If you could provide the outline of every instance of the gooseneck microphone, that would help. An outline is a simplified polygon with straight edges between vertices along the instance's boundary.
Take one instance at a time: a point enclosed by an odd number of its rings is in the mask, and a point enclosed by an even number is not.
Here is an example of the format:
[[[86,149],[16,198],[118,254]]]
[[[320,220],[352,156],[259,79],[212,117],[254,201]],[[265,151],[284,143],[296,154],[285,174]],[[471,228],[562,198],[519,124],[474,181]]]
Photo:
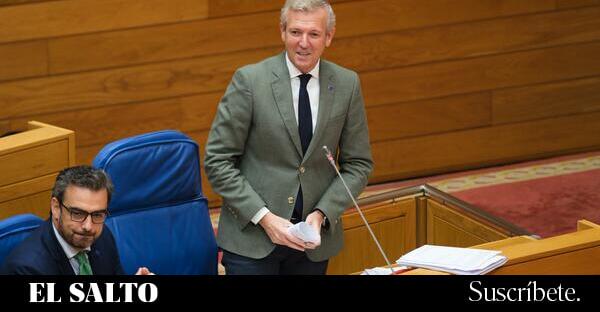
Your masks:
[[[367,228],[372,238],[376,244],[381,254],[392,272],[393,274],[394,272],[390,262],[387,257],[384,251],[366,219],[363,214],[361,208],[360,208],[345,181],[341,175],[336,165],[335,161],[331,152],[326,146],[322,146],[326,154],[327,159],[334,169],[342,182],[348,194],[353,201],[354,205]]]

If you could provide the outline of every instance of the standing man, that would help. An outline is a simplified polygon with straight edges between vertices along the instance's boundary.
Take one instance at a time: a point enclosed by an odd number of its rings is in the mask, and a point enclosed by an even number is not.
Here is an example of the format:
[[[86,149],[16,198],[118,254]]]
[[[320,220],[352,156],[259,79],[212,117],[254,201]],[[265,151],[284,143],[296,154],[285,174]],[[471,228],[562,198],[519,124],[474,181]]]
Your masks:
[[[52,191],[50,218],[12,251],[6,259],[0,272],[4,274],[37,275],[113,275],[124,273],[114,239],[109,229],[104,226],[104,222],[108,214],[108,207],[113,189],[113,185],[104,171],[87,166],[77,166],[62,170],[58,175]],[[151,274],[147,268],[140,268],[136,274]]]
[[[354,196],[359,195],[366,185],[372,166],[367,124],[359,79],[356,73],[320,58],[325,48],[331,44],[335,31],[335,16],[329,3],[324,0],[287,0],[281,11],[281,37],[286,47],[283,53],[237,70],[221,101],[207,141],[205,163],[206,172],[214,190],[223,197],[217,240],[224,253],[222,262],[228,274],[325,274],[329,258],[337,254],[343,246],[343,230],[340,217],[351,202],[342,183],[324,155],[322,147],[327,146],[336,156],[342,174]],[[288,228],[299,221],[305,221],[321,235],[321,243],[307,243],[290,234]]]

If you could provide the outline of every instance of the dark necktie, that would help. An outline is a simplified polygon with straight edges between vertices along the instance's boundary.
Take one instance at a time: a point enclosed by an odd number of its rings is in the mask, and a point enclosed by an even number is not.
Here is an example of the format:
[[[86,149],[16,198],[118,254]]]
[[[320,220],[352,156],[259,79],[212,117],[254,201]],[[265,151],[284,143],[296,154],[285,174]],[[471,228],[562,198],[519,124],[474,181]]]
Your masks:
[[[305,154],[312,138],[313,133],[312,116],[309,97],[307,89],[307,85],[311,77],[311,74],[303,74],[299,76],[300,80],[299,98],[298,105],[298,124],[299,132],[303,154]]]
[[[303,74],[299,76],[300,80],[300,84],[298,106],[298,126],[301,144],[303,155],[305,155],[313,135],[312,116],[309,97],[307,89],[307,85],[311,77],[311,74]],[[303,196],[302,189],[300,186],[297,196],[292,217],[294,221],[298,222],[302,219],[303,201]]]

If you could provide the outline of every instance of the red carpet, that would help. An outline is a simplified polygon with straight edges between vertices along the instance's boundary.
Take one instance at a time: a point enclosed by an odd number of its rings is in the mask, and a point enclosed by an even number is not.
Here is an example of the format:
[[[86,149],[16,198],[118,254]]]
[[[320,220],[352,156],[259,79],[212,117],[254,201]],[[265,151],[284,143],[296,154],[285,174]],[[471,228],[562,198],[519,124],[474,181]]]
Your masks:
[[[427,183],[435,187],[542,237],[549,237],[575,231],[577,220],[584,219],[600,224],[600,151],[564,156],[503,166],[397,182],[380,185],[369,186],[362,196],[366,196],[392,189]]]
[[[542,237],[548,237],[568,233],[576,230],[576,222],[581,219],[586,219],[600,225],[600,169],[589,171],[512,183],[479,188],[452,193],[456,197],[481,208],[491,213]]]

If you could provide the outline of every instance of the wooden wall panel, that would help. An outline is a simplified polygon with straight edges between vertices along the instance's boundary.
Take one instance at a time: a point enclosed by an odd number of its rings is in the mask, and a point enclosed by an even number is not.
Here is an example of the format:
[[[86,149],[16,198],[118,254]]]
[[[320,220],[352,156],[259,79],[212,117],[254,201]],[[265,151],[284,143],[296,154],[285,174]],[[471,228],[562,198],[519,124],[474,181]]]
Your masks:
[[[31,213],[45,219],[49,217],[50,206],[49,204],[51,197],[51,191],[45,191],[40,193],[30,194],[25,197],[18,198],[10,201],[0,203],[0,219],[19,214]],[[24,208],[29,207],[31,208]]]
[[[0,6],[5,6],[19,4],[31,3],[49,1],[62,1],[60,0],[0,0]]]
[[[5,80],[10,80],[19,79],[37,76],[43,76],[47,74],[48,70],[48,66],[46,48],[46,41],[32,41],[30,42],[23,42],[11,44],[0,45],[0,81]]]
[[[425,135],[486,126],[491,125],[491,105],[489,93],[476,93],[435,99],[401,103],[372,107],[367,108],[368,125],[371,135],[370,139],[372,143],[386,140]]]
[[[490,226],[469,217],[433,200],[427,199],[427,244],[460,247],[466,247],[507,238],[507,235]]]
[[[219,17],[252,13],[267,11],[279,11],[281,8],[284,2],[283,0],[209,0],[209,17]],[[336,5],[334,4],[346,1],[353,1],[351,0],[330,0],[335,11]]]
[[[282,46],[278,28],[279,12],[267,12],[256,14],[186,23],[53,39],[49,41],[50,69],[52,73],[61,73],[149,62],[252,49],[268,46]],[[547,9],[550,1],[532,1],[531,5],[523,6],[517,1],[509,1],[499,10],[497,1],[467,0],[443,2],[443,6],[429,12],[429,2],[423,2],[413,7],[408,6],[414,1],[386,1],[373,1],[367,5],[362,2],[351,2],[340,4],[337,14],[340,25],[336,33],[337,38],[362,35],[434,24],[442,24],[476,19],[484,17],[494,17]],[[461,14],[447,14],[441,10],[450,8]],[[390,20],[389,16],[404,16]]]
[[[168,1],[160,0],[79,0],[77,1],[55,1],[24,5],[0,7],[0,42],[8,42],[42,38],[53,37],[124,28],[144,26],[163,23],[169,23],[206,18],[208,14],[208,7],[207,0],[172,0]]]
[[[600,58],[596,57],[600,52],[600,42],[593,42],[545,49],[511,53],[457,61],[451,61],[365,73],[361,77],[364,88],[364,94],[367,105],[372,105],[389,103],[480,91],[553,81],[571,79],[600,74]]]
[[[64,37],[49,41],[50,69],[51,73],[61,73],[127,65],[216,54],[269,46],[279,46],[281,41],[277,26],[271,22],[277,19],[277,15],[273,11],[256,16],[240,16],[229,18],[226,23],[219,19],[144,28],[71,37]]]
[[[0,186],[12,184],[56,172],[69,165],[67,157],[47,157],[47,155],[63,155],[68,154],[68,140],[62,140],[53,143],[34,147],[22,151],[0,156],[0,161],[5,168],[12,168],[15,170],[7,171],[2,173],[2,181],[0,181]]]
[[[32,79],[0,84],[0,106],[4,108],[0,113],[0,119],[17,117],[100,106],[160,99],[207,92],[224,91],[235,69],[249,62],[255,62],[280,50],[267,49],[249,52],[217,55],[210,57],[107,70],[68,75],[53,76],[45,79]]]
[[[434,0],[333,0],[338,22],[336,36],[326,58],[359,72],[365,96],[376,169],[371,182],[379,182],[600,147],[597,137],[588,133],[598,132],[599,119],[600,56],[600,0]],[[0,132],[24,129],[25,121],[35,119],[76,130],[78,163],[89,163],[100,149],[111,141],[149,131],[175,127],[199,141],[202,150],[218,102],[235,69],[283,51],[278,29],[280,0],[90,0],[68,1],[0,0]],[[204,179],[205,191],[214,206],[219,203]]]
[[[243,53],[226,54],[218,56],[121,69],[29,80],[0,84],[0,103],[4,108],[0,114],[0,118],[14,117],[38,113],[59,111],[58,107],[71,109],[155,99],[199,92],[210,92],[224,90],[234,68],[274,53],[278,48]],[[600,51],[599,43],[591,43],[472,59],[366,73],[362,77],[367,105],[375,105],[497,88],[593,75],[600,73],[600,61],[595,57]],[[462,79],[453,79],[459,74]]]
[[[336,14],[338,18],[336,35],[341,37],[363,35],[380,32],[395,31],[412,28],[417,28],[487,19],[520,14],[527,14],[553,10],[555,5],[553,0],[531,0],[526,2],[519,0],[458,0],[452,1],[390,0],[382,0],[380,1],[361,1],[342,3],[335,6]]]
[[[473,22],[422,28],[347,38],[336,37],[330,49],[326,50],[325,55],[333,61],[358,71],[367,71],[439,61],[460,59],[523,50],[528,50],[567,44],[600,40],[600,7],[518,16]]]
[[[393,262],[405,253],[416,247],[416,233],[415,200],[411,198],[391,203],[381,203],[364,208],[364,215],[385,252],[388,260]],[[348,212],[342,216],[344,231],[344,248],[341,253],[332,259],[327,274],[347,274],[369,268],[386,265],[385,261],[368,232],[357,212]]]
[[[163,129],[176,129],[184,132],[203,131],[209,130],[216,111],[216,105],[223,94],[219,92],[200,95],[148,102],[116,105],[48,114],[37,115],[13,120],[18,125],[13,125],[12,129],[18,129],[20,125],[25,124],[27,120],[32,119],[61,126],[68,129],[83,129],[76,134],[77,146],[84,147],[92,145],[99,145],[130,136]]]
[[[556,4],[557,8],[565,8],[578,7],[585,6],[600,5],[600,0],[556,0]]]
[[[450,133],[389,141],[372,144],[375,166],[371,182],[386,181],[392,179],[405,178],[468,168],[473,168],[519,160],[541,157],[582,150],[596,149],[600,148],[600,136],[589,134],[600,133],[600,112],[527,122],[503,125]]]
[[[507,89],[493,91],[493,123],[498,124],[524,121],[565,115],[578,114],[583,114],[600,110],[600,76],[595,77],[554,83]]]

